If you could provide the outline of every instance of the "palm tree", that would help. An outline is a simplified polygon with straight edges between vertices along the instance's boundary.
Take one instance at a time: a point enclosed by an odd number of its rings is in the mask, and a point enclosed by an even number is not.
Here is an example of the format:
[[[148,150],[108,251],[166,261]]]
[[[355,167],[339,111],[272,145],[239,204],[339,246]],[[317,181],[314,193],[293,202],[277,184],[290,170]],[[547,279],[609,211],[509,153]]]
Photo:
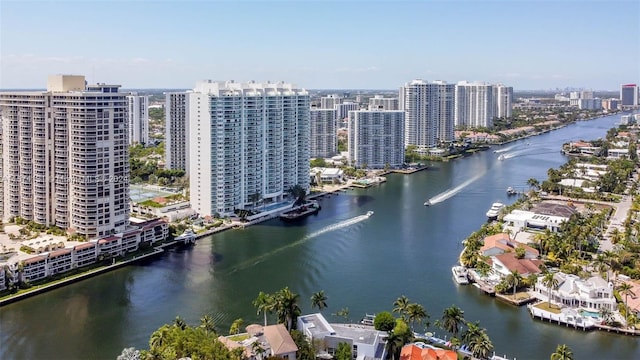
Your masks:
[[[181,318],[179,316],[175,316],[177,317],[174,320],[174,325],[182,330],[186,329],[187,325],[185,321]]]
[[[527,184],[532,188],[534,189],[538,189],[540,184],[538,180],[534,178],[531,178],[527,180]]]
[[[394,307],[393,312],[397,312],[401,315],[402,319],[406,321],[407,310],[409,305],[409,299],[404,295],[402,295],[402,296],[396,299],[393,304]]]
[[[253,304],[257,309],[257,315],[263,312],[264,320],[264,326],[267,326],[267,313],[271,313],[274,309],[274,300],[273,296],[268,294],[261,291],[256,299],[253,300]]]
[[[399,355],[401,349],[404,345],[404,340],[402,337],[395,334],[392,331],[389,336],[385,345],[386,349],[388,355],[390,355],[392,360],[395,360],[397,355]]]
[[[462,333],[462,342],[467,344],[471,344],[471,341],[482,334],[482,328],[480,328],[479,322],[472,323],[468,322],[466,324],[467,329]]]
[[[555,290],[558,288],[559,284],[558,280],[555,277],[553,273],[549,272],[546,272],[542,280],[543,286],[544,284],[547,288],[548,296],[548,305],[550,308],[551,304],[551,289]]]
[[[482,359],[488,359],[490,355],[494,348],[492,343],[485,330],[483,328],[479,335],[473,338],[469,343],[470,348],[473,354],[473,356]]]
[[[412,331],[414,323],[415,322],[421,323],[423,319],[428,318],[429,316],[422,305],[417,303],[412,303],[407,306],[407,317],[412,326],[411,327]]]
[[[571,350],[566,344],[561,344],[563,345],[558,345],[555,352],[551,354],[550,359],[553,360],[572,360],[574,359],[573,354]]]
[[[313,294],[311,297],[311,305],[312,309],[316,307],[321,311],[328,306],[326,302],[327,298],[323,290]]]
[[[451,333],[455,338],[460,330],[460,325],[464,324],[464,311],[453,304],[451,307],[444,309],[441,325],[442,325],[443,329]]]
[[[298,305],[299,294],[296,294],[290,291],[288,287],[285,288],[277,292],[275,296],[274,306],[279,322],[286,324],[288,330],[290,331],[293,327],[297,318],[302,313]]]
[[[266,351],[259,340],[252,343],[252,350],[258,360],[262,360]]]
[[[611,323],[613,319],[613,315],[611,310],[607,307],[601,307],[599,311],[599,314],[600,316],[606,324],[610,324]]]
[[[624,295],[625,297],[625,305],[626,309],[625,314],[625,322],[626,324],[628,320],[629,310],[628,301],[628,297],[630,294],[633,298],[636,294],[632,291],[633,287],[628,283],[627,282],[623,282],[623,283],[619,285],[617,289],[620,295]]]
[[[209,314],[203,316],[200,320],[200,328],[204,329],[206,333],[207,332],[215,332],[215,327],[213,319]]]
[[[523,279],[519,272],[515,270],[511,272],[512,273],[508,276],[508,280],[513,286],[513,295],[515,299],[515,297],[516,291],[518,286],[519,286]]]
[[[244,321],[242,318],[237,318],[239,319],[234,320],[230,328],[229,333],[234,335],[239,333]]]

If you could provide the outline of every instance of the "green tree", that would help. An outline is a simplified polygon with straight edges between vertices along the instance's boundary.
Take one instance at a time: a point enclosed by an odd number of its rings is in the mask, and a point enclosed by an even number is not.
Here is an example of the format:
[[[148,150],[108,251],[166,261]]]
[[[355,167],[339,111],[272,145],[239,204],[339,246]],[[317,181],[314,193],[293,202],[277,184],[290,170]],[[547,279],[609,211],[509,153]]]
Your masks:
[[[527,184],[533,189],[538,189],[540,185],[539,181],[537,179],[533,178],[529,178],[527,181]]]
[[[548,288],[547,289],[548,301],[548,306],[551,307],[551,291],[557,289],[559,285],[558,281],[555,277],[553,273],[549,272],[548,272],[544,274],[542,281],[543,285]]]
[[[517,288],[521,283],[523,279],[522,277],[517,270],[513,270],[508,276],[508,281],[513,287],[513,296],[515,297],[516,292]]]
[[[344,342],[340,342],[337,347],[334,359],[339,360],[352,360],[352,356],[351,345],[348,343]]]
[[[396,320],[390,312],[384,311],[376,314],[374,321],[374,327],[376,330],[389,332],[395,327]]]
[[[253,304],[257,309],[257,315],[263,314],[264,318],[264,326],[267,326],[267,314],[272,312],[274,309],[274,300],[273,296],[268,294],[261,291],[258,295],[257,298],[253,300]]]
[[[244,322],[245,321],[241,318],[237,318],[239,319],[234,320],[230,328],[229,333],[233,335],[236,334],[240,333],[240,331]]]
[[[400,352],[403,346],[410,341],[413,337],[412,333],[409,327],[405,321],[401,319],[397,319],[395,326],[389,335],[386,346],[387,348],[387,352],[392,360],[399,359]]]
[[[617,288],[619,294],[625,297],[625,323],[629,322],[628,321],[628,317],[630,310],[628,304],[628,296],[630,295],[634,298],[636,294],[632,291],[633,287],[628,283],[626,282],[622,282]]]
[[[408,298],[404,295],[402,295],[402,296],[396,299],[393,304],[394,307],[393,312],[395,312],[399,313],[402,319],[406,322],[407,314],[408,307],[410,303]]]
[[[407,306],[407,319],[411,325],[411,328],[413,331],[415,322],[422,323],[422,320],[427,319],[429,316],[422,305],[417,303],[412,303]]]
[[[321,291],[314,293],[311,297],[311,305],[312,309],[317,307],[320,311],[327,307],[327,303],[326,302],[327,298],[323,291]]]
[[[558,345],[554,353],[551,354],[550,359],[553,360],[572,360],[574,359],[572,351],[566,344],[561,344],[563,345]]]
[[[213,319],[209,314],[203,316],[200,320],[200,327],[203,329],[207,332],[214,332],[215,334],[215,327]]]
[[[316,360],[316,356],[317,350],[314,343],[310,342],[308,338],[299,330],[291,330],[290,334],[294,342],[298,348],[297,355],[297,360]]]
[[[300,185],[296,183],[289,191],[296,200],[294,204],[295,205],[299,205],[304,203],[305,202],[306,192],[304,188]]]
[[[278,318],[278,322],[286,325],[289,331],[295,328],[296,320],[301,313],[301,311],[298,305],[299,295],[290,291],[288,287],[286,287],[275,294],[274,308]]]
[[[444,309],[443,315],[441,320],[441,324],[444,330],[449,331],[455,338],[460,330],[460,326],[465,323],[464,316],[464,311],[453,304],[451,307]]]
[[[336,316],[344,318],[345,323],[346,322],[349,322],[349,309],[350,308],[347,307],[343,308],[333,315]]]

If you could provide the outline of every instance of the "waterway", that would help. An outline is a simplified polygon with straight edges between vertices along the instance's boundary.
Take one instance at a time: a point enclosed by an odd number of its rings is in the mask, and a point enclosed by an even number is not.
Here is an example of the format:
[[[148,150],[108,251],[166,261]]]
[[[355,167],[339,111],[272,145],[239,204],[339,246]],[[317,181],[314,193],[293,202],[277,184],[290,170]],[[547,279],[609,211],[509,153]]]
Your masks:
[[[509,185],[523,191],[529,178],[546,179],[547,170],[567,161],[560,151],[561,144],[567,141],[603,137],[620,115],[574,124],[559,130],[495,148],[504,150],[505,160],[497,160],[499,153],[487,151],[448,163],[433,163],[429,169],[412,175],[389,175],[387,183],[364,190],[350,190],[321,200],[322,210],[299,225],[287,225],[274,220],[242,230],[231,230],[200,240],[193,248],[174,250],[154,260],[124,268],[0,308],[0,359],[114,359],[124,347],[148,348],[149,335],[164,323],[169,323],[178,315],[194,325],[203,314],[212,314],[219,329],[226,334],[233,319],[243,318],[246,323],[263,321],[251,303],[259,291],[274,292],[286,286],[300,294],[302,313],[311,312],[309,297],[314,291],[325,290],[329,307],[323,312],[330,320],[339,321],[331,314],[348,307],[351,321],[358,321],[364,314],[392,309],[392,302],[401,294],[424,305],[433,322],[441,316],[444,308],[455,304],[462,308],[467,321],[479,321],[488,331],[498,353],[521,359],[548,359],[558,343],[570,345],[577,359],[604,358],[640,358],[640,342],[635,338],[598,332],[583,332],[532,320],[524,307],[517,308],[488,297],[472,286],[457,286],[452,279],[450,269],[462,248],[461,241],[486,221],[485,213],[494,201],[512,203],[505,190]],[[434,206],[422,206],[426,199],[433,199]],[[370,218],[361,216],[371,210],[376,213]],[[446,334],[431,327],[439,337]]]

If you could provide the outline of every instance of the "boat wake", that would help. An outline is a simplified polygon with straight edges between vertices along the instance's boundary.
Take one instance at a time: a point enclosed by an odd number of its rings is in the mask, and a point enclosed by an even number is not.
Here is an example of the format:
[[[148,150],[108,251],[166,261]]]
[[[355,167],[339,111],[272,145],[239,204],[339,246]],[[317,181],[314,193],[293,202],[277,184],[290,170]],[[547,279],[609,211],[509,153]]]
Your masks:
[[[285,250],[300,245],[305,242],[326,233],[347,227],[348,227],[368,219],[371,215],[367,214],[365,215],[361,215],[345,220],[339,222],[335,224],[329,225],[317,231],[311,233],[298,240],[281,247],[262,254],[249,260],[247,260],[239,264],[228,271],[228,273],[232,273],[249,268],[262,262],[268,258]]]
[[[496,150],[495,149],[494,153],[501,153],[509,151],[516,147],[518,145],[513,145],[502,149]]]
[[[480,178],[485,174],[481,173],[470,179],[462,183],[456,187],[436,195],[428,200],[425,204],[433,205],[439,203],[448,199],[456,194]]]

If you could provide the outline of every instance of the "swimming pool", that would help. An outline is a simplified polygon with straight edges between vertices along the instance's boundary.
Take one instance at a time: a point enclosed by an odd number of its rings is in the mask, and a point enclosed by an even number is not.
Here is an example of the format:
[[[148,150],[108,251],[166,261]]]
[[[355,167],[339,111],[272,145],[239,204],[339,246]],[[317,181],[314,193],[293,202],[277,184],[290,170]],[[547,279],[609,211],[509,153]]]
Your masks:
[[[290,207],[291,203],[292,202],[287,201],[286,202],[282,202],[274,203],[262,206],[263,205],[260,205],[256,206],[256,210],[264,211],[268,211],[284,207],[289,205]]]
[[[600,318],[600,316],[599,312],[595,312],[584,310],[580,310],[579,312],[581,316],[586,317],[596,318],[596,319]]]

